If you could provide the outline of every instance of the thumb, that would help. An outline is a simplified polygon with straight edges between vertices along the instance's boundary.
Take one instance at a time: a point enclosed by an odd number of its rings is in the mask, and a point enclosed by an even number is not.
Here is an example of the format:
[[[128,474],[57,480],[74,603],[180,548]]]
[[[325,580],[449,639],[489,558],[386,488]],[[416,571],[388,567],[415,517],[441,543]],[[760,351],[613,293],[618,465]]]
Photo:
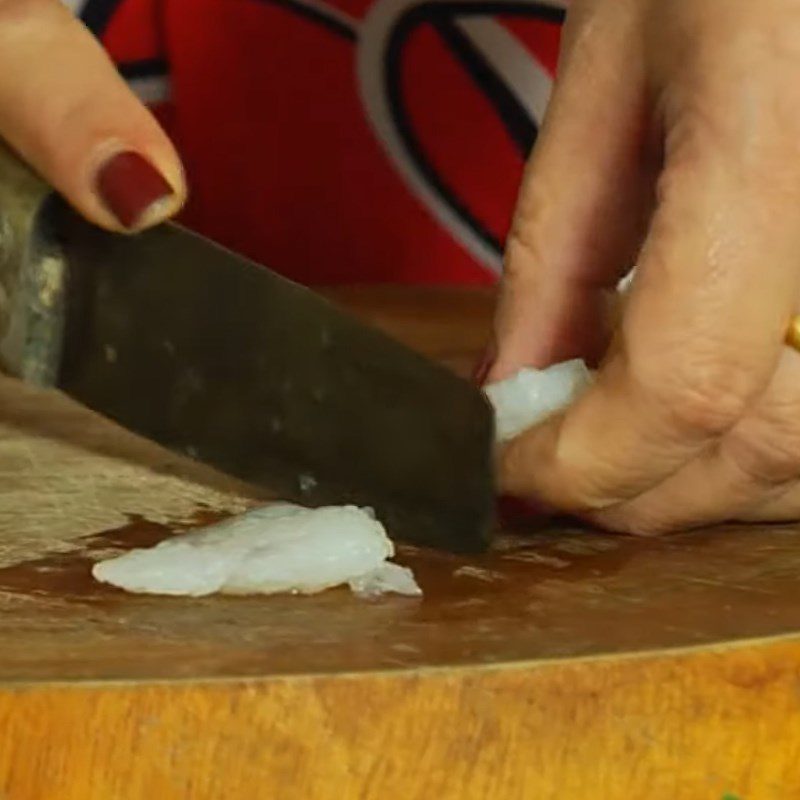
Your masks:
[[[652,183],[644,162],[648,116],[645,101],[643,65],[630,4],[585,3],[572,6],[567,17],[558,79],[537,144],[528,165],[506,249],[505,266],[495,321],[496,358],[488,380],[501,380],[524,366],[542,366],[576,356],[596,361],[607,346],[606,301],[622,274],[631,266],[639,246],[648,210]]]
[[[152,116],[128,88],[95,38],[58,0],[3,0],[0,4],[0,136],[87,219],[109,229],[133,231],[152,225],[177,212],[185,199],[185,186],[180,161],[167,137]]]

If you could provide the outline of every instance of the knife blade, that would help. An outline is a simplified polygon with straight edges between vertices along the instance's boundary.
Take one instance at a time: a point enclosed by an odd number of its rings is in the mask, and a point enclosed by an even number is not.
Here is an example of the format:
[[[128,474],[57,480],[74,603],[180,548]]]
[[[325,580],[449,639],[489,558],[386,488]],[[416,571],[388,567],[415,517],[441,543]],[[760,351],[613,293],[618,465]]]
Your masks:
[[[359,322],[314,293],[171,222],[133,236],[109,233],[84,221],[8,151],[0,155],[0,364],[9,374],[41,386],[58,388],[84,405],[156,443],[307,506],[346,503],[371,506],[394,538],[466,553],[484,550],[488,543],[494,504],[492,466],[493,416],[482,392],[378,331]]]

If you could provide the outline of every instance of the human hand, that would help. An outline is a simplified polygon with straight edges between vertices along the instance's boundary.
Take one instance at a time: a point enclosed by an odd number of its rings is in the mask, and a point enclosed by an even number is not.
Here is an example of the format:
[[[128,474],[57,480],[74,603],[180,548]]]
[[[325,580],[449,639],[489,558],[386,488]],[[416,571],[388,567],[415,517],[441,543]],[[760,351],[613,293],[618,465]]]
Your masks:
[[[526,175],[506,253],[506,268],[496,320],[496,355],[488,380],[500,380],[525,365],[542,366],[579,355],[591,360],[606,354],[593,386],[566,413],[532,429],[508,445],[501,458],[501,484],[511,494],[530,497],[612,529],[649,534],[730,519],[768,521],[800,518],[800,355],[784,346],[784,333],[800,299],[800,12],[790,0],[767,0],[758,4],[737,0],[577,0],[568,13],[559,79]],[[638,273],[609,349],[607,303],[620,276],[635,262]]]
[[[158,123],[130,91],[99,44],[58,0],[0,0],[0,137],[76,207],[88,220],[111,230],[135,230],[152,225],[175,213],[184,201],[185,186],[179,159]]]

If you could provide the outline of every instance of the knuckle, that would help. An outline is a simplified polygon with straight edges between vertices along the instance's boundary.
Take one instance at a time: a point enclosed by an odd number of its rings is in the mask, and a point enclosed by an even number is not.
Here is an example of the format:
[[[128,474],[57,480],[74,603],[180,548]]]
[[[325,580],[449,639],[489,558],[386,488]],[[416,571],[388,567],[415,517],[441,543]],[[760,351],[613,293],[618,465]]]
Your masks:
[[[530,280],[537,266],[544,263],[544,254],[532,225],[520,223],[515,224],[509,235],[506,243],[503,270],[503,278],[506,283],[520,284]]]
[[[720,436],[729,430],[746,412],[751,401],[751,389],[752,375],[746,367],[732,359],[711,356],[707,358],[693,359],[687,356],[675,367],[663,367],[664,361],[653,359],[653,365],[640,374],[643,393],[679,433],[708,438]]]
[[[618,493],[620,489],[618,472],[610,461],[588,451],[565,430],[555,452],[555,460],[556,470],[559,477],[560,501],[564,509],[576,513],[585,513],[596,512],[607,508],[619,501]]]
[[[666,397],[669,412],[680,428],[708,437],[719,436],[731,428],[741,417],[747,406],[746,400],[740,393],[733,391],[727,386],[713,381],[694,385],[686,384],[676,386],[673,392]]]
[[[558,186],[552,186],[552,179],[549,175],[549,170],[534,170],[529,162],[527,170],[528,175],[523,179],[523,187],[519,197],[505,245],[504,270],[504,280],[528,280],[530,276],[539,274],[551,265],[553,248],[548,244],[561,235],[561,231],[558,220],[553,218],[554,199],[559,197]]]
[[[606,488],[610,481],[609,469],[588,455],[583,447],[574,442],[562,431],[552,430],[550,444],[540,453],[549,452],[546,457],[532,457],[525,444],[525,436],[510,442],[501,450],[500,459],[501,489],[514,496],[533,497],[563,511],[576,514],[587,513],[608,507],[617,501]]]
[[[637,509],[635,505],[625,505],[605,511],[597,512],[587,516],[592,523],[612,532],[645,538],[656,538],[673,532],[678,528],[663,516]]]
[[[732,430],[724,442],[724,453],[742,472],[755,481],[769,486],[782,484],[796,478],[800,473],[800,425],[796,420],[796,413],[793,418],[761,420],[760,423]]]

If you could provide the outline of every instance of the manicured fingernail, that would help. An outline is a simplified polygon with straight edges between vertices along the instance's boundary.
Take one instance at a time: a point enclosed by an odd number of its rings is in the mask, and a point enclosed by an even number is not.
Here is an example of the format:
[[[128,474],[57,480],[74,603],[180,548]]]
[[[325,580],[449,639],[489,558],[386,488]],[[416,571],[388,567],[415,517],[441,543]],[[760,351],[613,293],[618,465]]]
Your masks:
[[[495,360],[495,350],[493,346],[488,346],[483,355],[473,370],[472,377],[472,382],[481,387],[484,385]]]
[[[161,205],[174,196],[174,191],[168,182],[153,166],[150,162],[136,152],[130,151],[116,154],[100,169],[97,178],[97,188],[101,198],[108,208],[125,228],[132,229],[137,227],[146,215],[151,215]]]

